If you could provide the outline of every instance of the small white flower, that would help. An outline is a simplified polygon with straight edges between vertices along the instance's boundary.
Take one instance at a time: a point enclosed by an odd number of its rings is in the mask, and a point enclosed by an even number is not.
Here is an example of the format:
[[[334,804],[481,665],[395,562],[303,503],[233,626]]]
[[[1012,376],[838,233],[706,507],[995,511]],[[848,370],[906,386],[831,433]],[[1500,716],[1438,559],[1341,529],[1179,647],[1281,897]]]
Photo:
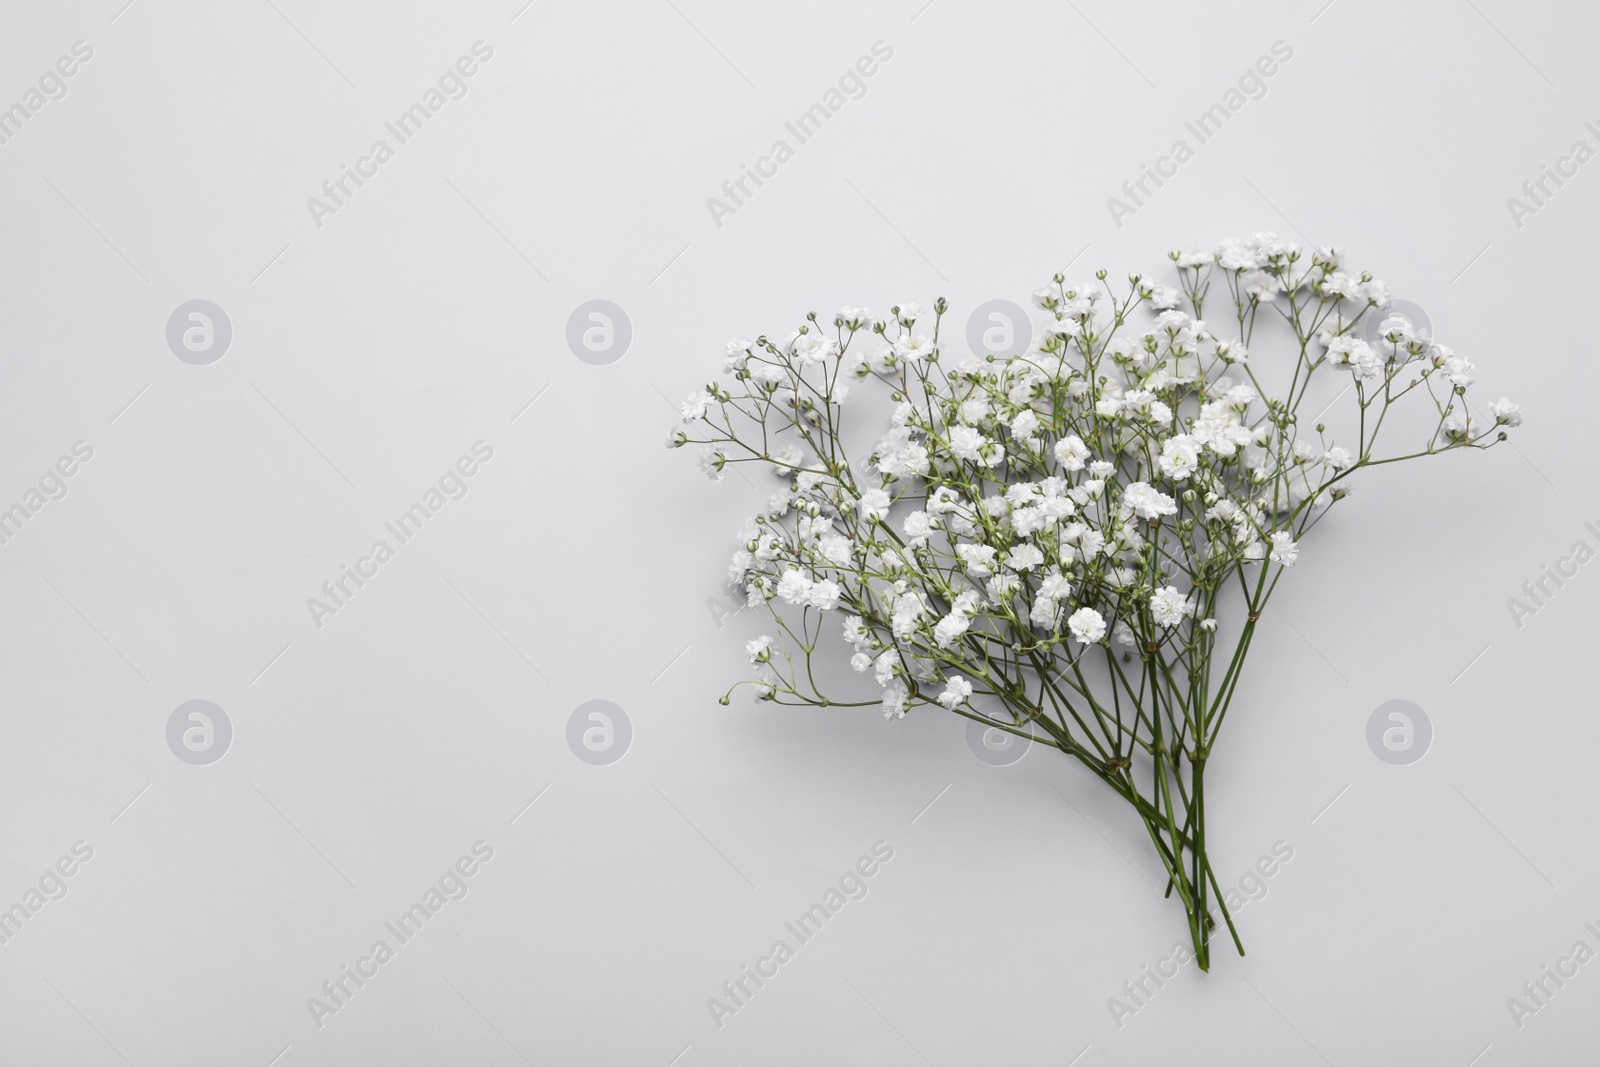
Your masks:
[[[973,686],[960,675],[954,675],[948,681],[946,687],[939,697],[939,703],[949,709],[953,709],[966,701],[973,694]]]
[[[1093,608],[1083,607],[1072,613],[1068,619],[1068,629],[1074,639],[1085,645],[1097,643],[1105,636],[1107,628],[1103,616]]]
[[[1497,423],[1512,428],[1519,427],[1522,423],[1521,406],[1505,398],[1487,404],[1487,410]]]
[[[909,694],[906,688],[902,683],[896,682],[894,686],[887,688],[882,701],[885,719],[890,720],[904,718]]]
[[[956,426],[950,430],[949,441],[950,450],[957,458],[970,462],[979,461],[981,450],[990,440],[976,429],[968,426]]]
[[[890,504],[889,494],[884,489],[870,489],[863,493],[857,504],[857,509],[863,521],[880,520],[887,518]]]
[[[1044,562],[1044,555],[1038,548],[1030,544],[1023,544],[1012,549],[1006,559],[1006,565],[1012,570],[1024,572]]]
[[[935,344],[930,338],[923,336],[908,336],[901,339],[894,344],[895,354],[902,363],[914,363],[930,359],[935,353]]]
[[[763,664],[769,662],[771,658],[771,647],[775,639],[768,635],[762,635],[746,643],[745,649],[750,658],[752,663]]]
[[[1157,590],[1151,595],[1150,604],[1152,616],[1159,625],[1168,628],[1177,626],[1194,611],[1194,607],[1185,594],[1180,593],[1176,587],[1168,585]]]
[[[1027,438],[1033,436],[1039,428],[1039,420],[1036,413],[1031,409],[1024,409],[1011,421],[1011,431],[1016,438]]]
[[[850,664],[853,670],[858,673],[863,673],[872,663],[872,657],[862,652],[858,652],[853,654],[850,660]]]
[[[1055,458],[1065,471],[1074,472],[1082,470],[1088,457],[1091,453],[1082,440],[1075,435],[1068,435],[1057,442],[1054,448]]]
[[[709,392],[702,391],[688,397],[681,406],[680,410],[683,422],[687,423],[702,418],[710,404],[714,399]]]
[[[810,591],[813,584],[812,580],[796,569],[788,569],[782,574],[777,587],[777,595],[787,603],[797,605],[803,603]]]
[[[1293,566],[1298,556],[1297,545],[1288,532],[1280,531],[1271,534],[1270,560],[1287,568]]]
[[[1186,434],[1179,434],[1169,438],[1163,443],[1161,456],[1159,460],[1162,472],[1174,481],[1183,481],[1196,471],[1198,466],[1202,443],[1197,436]]]
[[[831,610],[838,606],[842,592],[841,587],[831,580],[815,581],[806,592],[805,602],[808,606],[821,610]]]
[[[701,454],[698,461],[700,469],[713,481],[720,481],[724,476],[727,457],[719,448],[707,448]]]
[[[1122,501],[1124,506],[1130,509],[1141,518],[1152,519],[1176,514],[1177,508],[1175,499],[1160,492],[1143,481],[1130,483],[1124,491]]]

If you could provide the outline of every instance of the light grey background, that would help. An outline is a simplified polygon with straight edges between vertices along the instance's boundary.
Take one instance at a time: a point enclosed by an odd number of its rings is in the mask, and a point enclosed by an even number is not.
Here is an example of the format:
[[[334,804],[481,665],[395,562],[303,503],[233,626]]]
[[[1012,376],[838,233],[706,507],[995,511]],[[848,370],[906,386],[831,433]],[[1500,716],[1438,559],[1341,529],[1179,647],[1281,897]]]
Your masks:
[[[79,39],[94,55],[0,152],[0,506],[12,505],[79,439],[95,455],[0,553],[0,908],[17,901],[79,839],[95,854],[0,952],[0,1062],[20,1064],[1028,1064],[1568,1064],[1595,1048],[1600,964],[1588,965],[1518,1030],[1505,1002],[1600,921],[1600,860],[1595,851],[1593,658],[1600,564],[1589,564],[1519,630],[1505,602],[1600,520],[1590,426],[1600,161],[1587,165],[1519,228],[1505,202],[1599,121],[1593,11],[1578,3],[975,3],[951,0],[763,6],[695,0],[571,4],[124,0],[11,3],[0,36],[0,104],[10,106]],[[804,311],[950,297],[956,346],[973,305],[1027,294],[1057,269],[1160,270],[1166,250],[1260,230],[1341,247],[1428,312],[1440,337],[1479,364],[1483,400],[1508,393],[1529,415],[1512,448],[1369,472],[1344,510],[1310,537],[1256,646],[1209,782],[1214,865],[1240,874],[1281,839],[1295,854],[1238,919],[1250,956],[1219,948],[1209,977],[1187,968],[1119,1030],[1106,1001],[1187,935],[1139,826],[1097,784],[1042,748],[1009,768],[984,764],[953,717],[717,706],[760,620],[713,612],[733,529],[773,487],[709,483],[663,443],[676,401],[714,373],[725,339],[793,328]],[[454,501],[319,630],[305,603],[480,439],[495,453]],[[880,839],[895,859],[720,1030],[705,1004]],[[1115,226],[1105,204],[1279,39],[1294,58],[1134,216]],[[306,1004],[480,838],[495,857],[320,1030]],[[313,225],[307,202],[479,39],[494,58],[334,216]],[[879,40],[894,56],[743,208],[716,226],[705,204]],[[1411,767],[1386,766],[1366,747],[1367,716],[1391,698],[1415,701],[1433,721],[1432,751]],[[166,347],[167,316],[193,298],[225,308],[234,340],[220,362],[192,367]],[[634,338],[620,361],[594,367],[568,351],[567,316],[593,298],[625,308]],[[167,749],[167,717],[195,698],[225,708],[234,734],[224,759],[194,767]],[[620,762],[590,766],[566,746],[568,715],[590,699],[624,708],[634,737]]]

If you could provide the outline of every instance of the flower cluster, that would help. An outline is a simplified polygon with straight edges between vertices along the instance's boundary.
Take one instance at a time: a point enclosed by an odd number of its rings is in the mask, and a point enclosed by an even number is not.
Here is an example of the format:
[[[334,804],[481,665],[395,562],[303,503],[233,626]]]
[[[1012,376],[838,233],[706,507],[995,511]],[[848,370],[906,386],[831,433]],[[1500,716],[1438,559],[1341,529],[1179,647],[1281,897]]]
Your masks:
[[[1023,356],[946,359],[939,337],[946,302],[936,301],[931,322],[915,304],[901,304],[883,319],[847,306],[826,325],[814,315],[788,337],[729,342],[720,379],[687,400],[670,445],[701,444],[701,469],[719,479],[731,463],[766,464],[782,481],[765,508],[740,531],[728,575],[754,606],[766,604],[786,641],[763,636],[750,644],[758,698],[813,706],[878,704],[889,719],[930,704],[1040,739],[1079,759],[1140,809],[1189,908],[1198,953],[1203,948],[1208,869],[1193,811],[1200,775],[1261,612],[1281,573],[1299,560],[1303,535],[1348,494],[1348,479],[1360,468],[1495,443],[1521,421],[1517,405],[1501,399],[1474,418],[1467,399],[1473,364],[1399,323],[1368,344],[1358,328],[1390,301],[1385,284],[1348,269],[1334,248],[1311,251],[1264,235],[1211,250],[1173,252],[1175,285],[1134,274],[1115,292],[1103,271],[1079,286],[1058,276],[1032,294],[1042,321]],[[882,687],[875,700],[838,701],[818,693],[811,656],[842,638],[852,667]],[[886,387],[887,428],[867,447],[846,451],[847,394],[869,379]],[[1377,441],[1392,408],[1415,393],[1422,416],[1393,417],[1419,438],[1406,449],[1380,454]],[[1297,414],[1313,390],[1346,399],[1338,440],[1321,420],[1307,428]],[[1203,318],[1214,289],[1230,304],[1218,325]]]

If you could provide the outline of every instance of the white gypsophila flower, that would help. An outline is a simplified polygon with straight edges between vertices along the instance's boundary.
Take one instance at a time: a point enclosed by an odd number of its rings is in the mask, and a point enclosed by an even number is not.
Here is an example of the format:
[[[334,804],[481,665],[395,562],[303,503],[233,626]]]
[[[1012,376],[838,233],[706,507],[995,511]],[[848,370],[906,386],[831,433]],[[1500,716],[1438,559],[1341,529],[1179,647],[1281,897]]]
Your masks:
[[[897,358],[904,363],[916,363],[931,359],[936,351],[934,343],[930,338],[923,336],[906,336],[895,342],[894,349]]]
[[[1164,494],[1141,480],[1127,486],[1123,493],[1122,503],[1136,515],[1145,519],[1153,519],[1177,514],[1177,506],[1173,498]]]
[[[809,332],[797,338],[790,346],[790,352],[801,367],[820,364],[830,356],[836,354],[837,343]]]
[[[873,662],[872,657],[862,652],[858,652],[851,655],[850,664],[853,670],[858,673],[863,673]]]
[[[1062,574],[1060,568],[1053,566],[1049,571],[1041,576],[1039,580],[1039,596],[1057,599],[1066,597],[1070,592],[1071,588],[1068,576]]]
[[[841,567],[849,566],[854,554],[854,543],[850,538],[837,534],[830,533],[822,536],[818,543],[818,552],[829,562]]]
[[[950,677],[944,690],[938,698],[939,703],[951,710],[964,703],[971,697],[973,690],[972,684],[958,674]]]
[[[1270,538],[1270,560],[1285,567],[1292,567],[1298,557],[1297,544],[1288,532],[1279,531],[1272,534]]]
[[[979,461],[982,447],[989,443],[989,439],[978,430],[968,426],[956,426],[951,429],[949,436],[950,451],[958,458],[970,462]]]
[[[901,668],[895,651],[891,649],[883,652],[873,661],[875,679],[880,686],[887,686]]]
[[[862,494],[857,504],[858,512],[864,522],[876,519],[881,520],[887,518],[890,505],[890,495],[883,489],[870,489]]]
[[[886,720],[905,718],[909,693],[903,684],[897,682],[887,689],[882,700],[883,713]]]
[[[1058,621],[1060,613],[1060,605],[1056,599],[1044,595],[1036,598],[1031,608],[1029,617],[1032,624],[1045,629],[1053,629]]]
[[[791,477],[804,460],[804,450],[796,445],[786,445],[772,452],[771,456],[774,466],[774,473],[783,478]]]
[[[866,307],[852,307],[847,305],[840,309],[836,317],[855,329],[871,321],[871,312]]]
[[[1008,568],[1021,572],[1025,572],[1044,562],[1044,555],[1038,548],[1030,544],[1022,544],[1011,549],[1006,558],[1005,563]]]
[[[936,527],[936,520],[925,511],[918,510],[907,514],[902,523],[902,529],[908,540],[908,544],[914,547],[926,544],[928,536]]]
[[[1083,607],[1073,612],[1068,619],[1068,629],[1075,641],[1085,645],[1097,643],[1105,636],[1107,629],[1103,616],[1093,608]]]
[[[724,374],[733,374],[743,369],[749,357],[750,342],[739,338],[735,338],[726,343],[722,369]]]
[[[1185,594],[1181,593],[1173,585],[1167,585],[1155,591],[1150,598],[1151,615],[1157,624],[1170,629],[1182,623],[1183,620],[1193,613],[1194,607]]]
[[[1487,406],[1488,413],[1494,418],[1497,423],[1512,428],[1520,426],[1522,422],[1520,405],[1502,397],[1498,400],[1490,402]]]
[[[797,569],[788,569],[783,572],[777,586],[777,596],[790,604],[800,604],[804,602],[811,589],[813,581]]]
[[[709,392],[701,391],[689,396],[680,407],[682,421],[686,423],[694,421],[703,417],[709,405],[713,402],[714,398]]]
[[[815,581],[806,592],[804,601],[808,606],[821,610],[831,610],[838,606],[842,593],[841,587],[836,583],[830,580]]]
[[[1323,456],[1323,460],[1331,469],[1342,470],[1351,466],[1353,459],[1350,452],[1342,447],[1335,446],[1328,449]]]
[[[1119,645],[1131,648],[1137,644],[1137,638],[1133,631],[1124,620],[1119,619],[1114,628],[1114,638]]]
[[[722,480],[727,459],[726,455],[720,449],[708,448],[701,452],[699,459],[700,468],[713,482]]]
[[[871,646],[872,637],[870,632],[865,627],[863,618],[858,615],[849,615],[843,620],[842,629],[844,640],[849,643],[859,652]]]
[[[1196,436],[1188,434],[1179,434],[1164,440],[1159,461],[1162,473],[1176,481],[1186,480],[1194,473],[1198,466],[1202,443]]]
[[[771,655],[770,650],[775,638],[768,635],[761,635],[746,643],[745,649],[750,658],[752,663],[766,663],[770,661]]]
[[[957,546],[957,551],[965,565],[965,571],[969,576],[981,578],[992,574],[997,550],[991,546],[964,543]]]
[[[985,584],[985,591],[989,600],[994,603],[1001,604],[1006,602],[1021,589],[1022,584],[1020,578],[1014,574],[1002,572],[990,578]]]
[[[1214,618],[1208,618],[1200,621],[1198,625],[1201,630],[1208,632],[1215,632],[1217,629],[1217,620]]]
[[[1037,431],[1039,427],[1039,420],[1037,414],[1031,409],[1024,409],[1013,418],[1010,427],[1013,435],[1018,438],[1025,438],[1032,437]]]

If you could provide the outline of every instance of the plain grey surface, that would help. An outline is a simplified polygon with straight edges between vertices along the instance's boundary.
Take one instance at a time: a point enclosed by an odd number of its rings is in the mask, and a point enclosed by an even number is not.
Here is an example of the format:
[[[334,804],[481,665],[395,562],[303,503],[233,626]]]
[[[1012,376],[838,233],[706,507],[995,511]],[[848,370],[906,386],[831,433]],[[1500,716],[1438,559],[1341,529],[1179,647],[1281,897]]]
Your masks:
[[[1600,950],[1600,865],[1595,850],[1593,663],[1600,564],[1585,564],[1535,614],[1515,619],[1506,602],[1600,525],[1590,414],[1600,381],[1591,337],[1600,162],[1587,162],[1535,206],[1521,189],[1583,141],[1600,150],[1593,12],[1580,4],[1305,2],[1227,6],[924,2],[766,6],[693,1],[440,3],[11,3],[0,36],[0,106],[40,100],[0,150],[0,508],[23,502],[61,457],[93,451],[0,549],[0,908],[50,894],[0,949],[0,1060],[8,1064],[1053,1064],[1568,1064],[1594,1052],[1600,964],[1583,965],[1518,1025],[1506,1003],[1582,941]],[[760,620],[715,609],[734,528],[772,491],[732,477],[715,487],[663,443],[678,400],[714,374],[726,338],[790,330],[806,311],[950,298],[952,346],[978,303],[1026,296],[1059,268],[1161,271],[1166,250],[1259,231],[1338,246],[1428,313],[1437,336],[1478,364],[1482,400],[1510,394],[1528,415],[1511,448],[1368,472],[1351,503],[1308,538],[1256,646],[1208,780],[1213,861],[1242,877],[1280,841],[1294,852],[1237,918],[1250,954],[1184,970],[1119,1027],[1107,1003],[1187,935],[1137,822],[1097,784],[1042,748],[1005,767],[977,758],[955,717],[717,706]],[[854,899],[719,1028],[706,1006],[879,841],[894,852]],[[1421,761],[1392,766],[1367,747],[1368,718],[1391,699],[1424,709],[1433,739]],[[579,359],[567,342],[574,312],[599,299],[623,309],[632,336],[619,358]],[[1203,146],[1185,129],[1280,40],[1294,54]],[[196,299],[223,309],[232,339],[213,362],[175,355],[168,319]],[[805,144],[786,129],[880,41],[892,54]],[[1138,211],[1114,221],[1106,202],[1183,137],[1196,151]],[[403,144],[387,129],[464,57],[475,72]],[[731,215],[706,205],[781,140],[794,152]],[[223,726],[173,714],[197,699],[220,708],[231,736],[220,760],[185,760]],[[307,1007],[349,965],[377,969],[331,1016]],[[377,572],[320,620],[306,606],[350,565]],[[444,480],[440,508],[402,545],[386,529]],[[356,165],[374,171],[330,214],[306,202]],[[433,888],[440,908],[404,943],[387,928]],[[568,738],[602,748],[627,727],[623,759],[580,760]],[[59,84],[47,72],[81,40],[93,54]],[[394,557],[361,564],[381,538]]]

